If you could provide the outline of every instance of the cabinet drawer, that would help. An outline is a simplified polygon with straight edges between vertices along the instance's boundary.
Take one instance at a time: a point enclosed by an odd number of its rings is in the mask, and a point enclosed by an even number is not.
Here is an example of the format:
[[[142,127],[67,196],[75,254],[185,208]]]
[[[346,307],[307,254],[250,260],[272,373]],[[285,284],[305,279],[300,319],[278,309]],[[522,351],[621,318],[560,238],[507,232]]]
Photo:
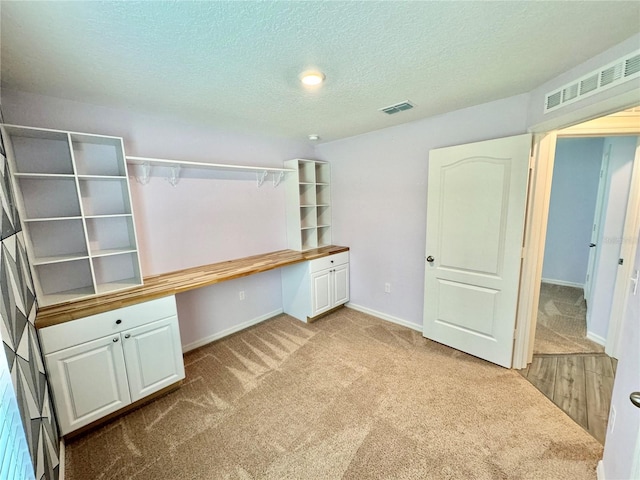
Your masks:
[[[150,322],[177,315],[177,310],[174,296],[166,297],[94,315],[48,327],[39,330],[43,353],[48,354],[66,348],[146,324]]]
[[[340,253],[321,258],[309,261],[309,271],[312,273],[347,263],[349,262],[349,252],[342,252]]]

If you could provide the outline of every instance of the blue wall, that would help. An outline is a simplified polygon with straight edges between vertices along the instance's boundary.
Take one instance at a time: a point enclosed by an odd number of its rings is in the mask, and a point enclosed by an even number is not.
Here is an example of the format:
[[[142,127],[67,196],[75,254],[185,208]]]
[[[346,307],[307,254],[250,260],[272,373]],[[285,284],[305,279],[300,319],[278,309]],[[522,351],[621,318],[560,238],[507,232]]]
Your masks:
[[[594,217],[598,185],[603,152],[604,138],[559,138],[557,144],[553,175],[546,243],[542,278],[546,280],[559,283],[583,285],[586,277],[589,253],[589,246]]]

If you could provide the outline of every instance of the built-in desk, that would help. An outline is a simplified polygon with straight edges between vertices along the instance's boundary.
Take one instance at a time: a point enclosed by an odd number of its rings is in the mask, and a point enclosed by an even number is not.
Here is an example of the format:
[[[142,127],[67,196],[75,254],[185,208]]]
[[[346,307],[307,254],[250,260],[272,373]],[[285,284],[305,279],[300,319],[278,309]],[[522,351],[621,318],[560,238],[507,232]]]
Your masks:
[[[349,251],[349,247],[328,246],[301,252],[290,250],[284,250],[263,254],[161,274],[145,277],[143,285],[122,291],[40,308],[37,314],[35,324],[38,329],[136,304],[233,279],[316,259],[339,253]]]

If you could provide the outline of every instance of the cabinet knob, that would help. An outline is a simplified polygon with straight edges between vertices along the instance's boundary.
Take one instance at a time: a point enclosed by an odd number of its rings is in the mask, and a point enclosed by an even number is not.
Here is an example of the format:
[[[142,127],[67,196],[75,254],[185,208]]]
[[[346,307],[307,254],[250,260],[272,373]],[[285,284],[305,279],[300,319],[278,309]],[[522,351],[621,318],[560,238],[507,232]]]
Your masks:
[[[114,322],[118,325],[122,323],[122,321],[123,320],[119,319]]]
[[[114,344],[116,342],[118,342],[118,338],[116,337],[114,338],[113,339]]]
[[[428,256],[426,259],[427,262],[431,263],[435,262],[433,261],[435,260],[433,256]]]
[[[126,339],[130,338],[130,333],[129,335],[128,333],[124,335],[125,340]]]
[[[334,263],[334,260],[329,261],[332,263]]]

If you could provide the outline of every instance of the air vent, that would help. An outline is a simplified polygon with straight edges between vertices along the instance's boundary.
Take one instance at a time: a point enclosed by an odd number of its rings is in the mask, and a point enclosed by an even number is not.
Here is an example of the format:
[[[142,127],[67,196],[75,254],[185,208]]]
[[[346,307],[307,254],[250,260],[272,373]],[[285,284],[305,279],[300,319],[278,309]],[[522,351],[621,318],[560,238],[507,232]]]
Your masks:
[[[623,57],[616,61],[606,65],[599,69],[591,72],[575,81],[567,84],[547,94],[545,98],[545,104],[544,109],[545,113],[561,108],[568,104],[573,103],[593,94],[598,93],[636,78],[640,77],[640,53],[638,52]]]
[[[383,108],[378,110],[389,115],[395,114],[407,110],[411,109],[415,106],[409,101],[405,101],[400,103]]]

